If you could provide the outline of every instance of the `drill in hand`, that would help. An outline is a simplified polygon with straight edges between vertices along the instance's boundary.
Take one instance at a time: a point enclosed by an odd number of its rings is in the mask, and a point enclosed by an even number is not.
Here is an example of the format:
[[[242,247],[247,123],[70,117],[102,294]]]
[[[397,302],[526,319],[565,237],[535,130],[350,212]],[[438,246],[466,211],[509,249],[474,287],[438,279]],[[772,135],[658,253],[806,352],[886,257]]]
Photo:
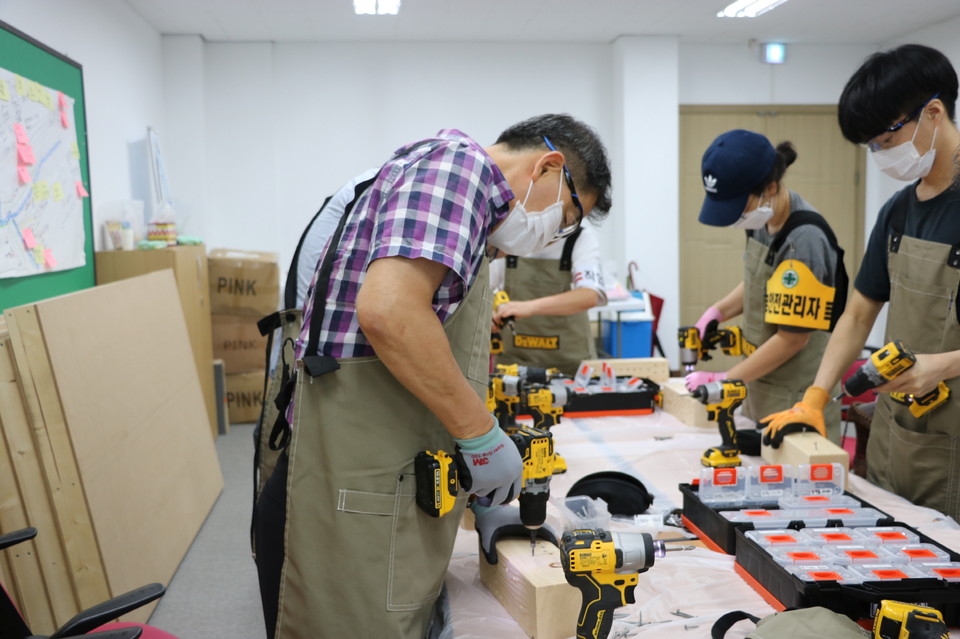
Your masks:
[[[844,392],[834,399],[839,400],[844,394],[855,397],[894,379],[914,365],[917,361],[914,353],[899,340],[893,340],[872,354],[849,378],[843,385]],[[949,398],[950,389],[941,381],[936,389],[920,397],[901,392],[890,393],[891,399],[899,403],[910,406],[910,411],[915,417],[919,417],[942,404]]]
[[[491,333],[491,354],[500,354],[504,352],[503,340],[500,331],[498,330]],[[508,294],[502,289],[494,290],[493,305],[494,314],[499,306],[510,301]],[[515,325],[513,316],[504,318],[504,322],[508,325],[513,333]]]
[[[721,446],[708,448],[701,457],[701,463],[708,467],[732,467],[741,465],[737,443],[736,430],[733,414],[736,409],[744,400],[747,392],[745,383],[740,380],[726,379],[699,386],[693,392],[693,397],[706,405],[708,420],[717,422],[722,441]]]
[[[686,372],[692,372],[701,356],[702,344],[698,328],[695,326],[683,326],[678,329],[678,340],[680,351],[680,361]],[[710,355],[704,354],[708,359]]]
[[[535,551],[536,533],[546,520],[546,509],[550,494],[550,481],[554,473],[555,457],[552,432],[524,425],[509,436],[517,445],[523,464],[519,504],[521,523],[530,531],[531,553]]]
[[[716,321],[712,321],[707,326],[705,334],[701,336],[696,326],[685,326],[680,328],[678,332],[678,339],[680,350],[680,361],[687,373],[693,371],[698,361],[708,361],[713,359],[709,352],[719,347],[727,356],[751,355],[755,348],[744,339],[741,328],[737,326],[731,326],[719,328]]]
[[[692,550],[692,546],[666,547],[662,541],[654,540],[648,533],[613,532],[600,529],[580,529],[564,533],[560,544],[562,564],[566,581],[581,591],[582,602],[578,617],[576,639],[605,639],[611,630],[614,610],[623,605],[635,603],[634,590],[638,581],[638,575],[652,567],[656,558],[663,558],[668,550]]]

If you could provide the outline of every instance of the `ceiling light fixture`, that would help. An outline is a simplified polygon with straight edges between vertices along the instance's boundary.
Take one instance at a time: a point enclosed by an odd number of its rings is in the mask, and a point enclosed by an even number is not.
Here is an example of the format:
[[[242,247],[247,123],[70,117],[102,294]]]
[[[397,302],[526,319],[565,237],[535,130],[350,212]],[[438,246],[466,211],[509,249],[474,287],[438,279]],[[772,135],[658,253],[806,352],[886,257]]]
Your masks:
[[[355,13],[359,15],[397,15],[401,4],[401,0],[353,0]]]
[[[752,18],[757,17],[773,9],[787,1],[788,0],[737,0],[730,4],[721,11],[717,13],[717,17],[746,18]]]

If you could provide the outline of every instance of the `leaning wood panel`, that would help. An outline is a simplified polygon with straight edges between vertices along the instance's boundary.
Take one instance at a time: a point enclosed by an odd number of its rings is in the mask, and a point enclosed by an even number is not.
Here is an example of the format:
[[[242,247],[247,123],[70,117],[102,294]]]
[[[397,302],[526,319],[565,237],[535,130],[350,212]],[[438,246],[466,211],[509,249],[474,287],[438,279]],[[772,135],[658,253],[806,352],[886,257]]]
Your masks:
[[[33,562],[25,555],[24,560],[13,565],[22,610],[33,631],[43,633],[51,632],[80,610],[74,591],[65,553],[60,541],[44,470],[33,437],[34,424],[42,420],[27,357],[12,317],[6,317],[11,332],[10,339],[3,343],[4,356],[0,358],[0,367],[6,368],[0,375],[4,380],[11,379],[15,382],[0,384],[0,415],[2,419],[4,442],[8,452],[12,472],[16,478],[17,495],[10,492],[5,495],[0,524],[16,529],[31,525],[38,529],[38,536],[32,543],[35,551]]]
[[[42,428],[35,424],[33,434],[43,467],[57,528],[39,534],[58,534],[64,548],[74,590],[81,610],[110,598],[110,590],[104,573],[103,564],[93,529],[78,468],[74,456],[74,451],[64,418],[64,414],[39,321],[37,306],[31,305],[8,310],[8,317],[16,318],[10,334],[18,333],[30,362],[33,385],[43,416]]]
[[[112,595],[155,581],[168,584],[221,490],[223,484],[183,315],[172,272],[166,270],[43,301],[35,305],[94,527]],[[153,606],[127,616],[132,620],[144,620]]]

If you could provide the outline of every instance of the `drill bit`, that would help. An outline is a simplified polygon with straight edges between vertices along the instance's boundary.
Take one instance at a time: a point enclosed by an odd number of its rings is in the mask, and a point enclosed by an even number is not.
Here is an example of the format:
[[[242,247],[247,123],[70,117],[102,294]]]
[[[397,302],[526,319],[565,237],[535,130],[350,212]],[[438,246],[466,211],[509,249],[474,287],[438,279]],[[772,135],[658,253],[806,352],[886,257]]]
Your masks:
[[[536,536],[536,530],[531,528],[530,533],[531,556],[535,556]]]

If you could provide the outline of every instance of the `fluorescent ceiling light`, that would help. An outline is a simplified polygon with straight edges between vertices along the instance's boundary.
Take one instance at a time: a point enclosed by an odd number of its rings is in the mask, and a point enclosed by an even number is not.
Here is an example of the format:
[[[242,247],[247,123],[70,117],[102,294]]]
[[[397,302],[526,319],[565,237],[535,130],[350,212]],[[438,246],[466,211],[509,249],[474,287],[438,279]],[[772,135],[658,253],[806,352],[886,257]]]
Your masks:
[[[749,18],[757,17],[788,1],[786,0],[736,0],[717,14],[718,17]]]
[[[359,15],[397,15],[401,4],[401,0],[353,0],[355,13]]]

